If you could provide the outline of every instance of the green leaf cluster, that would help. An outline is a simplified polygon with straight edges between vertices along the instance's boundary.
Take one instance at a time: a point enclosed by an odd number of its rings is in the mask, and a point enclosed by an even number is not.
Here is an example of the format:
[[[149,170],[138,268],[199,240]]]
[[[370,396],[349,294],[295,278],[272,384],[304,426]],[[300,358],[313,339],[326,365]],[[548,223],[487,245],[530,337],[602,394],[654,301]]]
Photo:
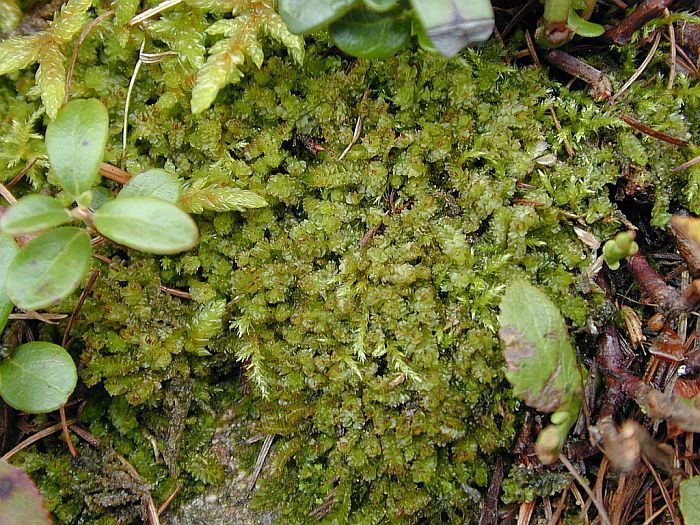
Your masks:
[[[493,26],[493,11],[489,0],[411,0],[410,7],[406,3],[393,0],[344,0],[333,2],[321,0],[280,0],[279,5],[280,14],[292,32],[300,34],[309,33],[327,25],[336,45],[346,53],[363,58],[380,58],[388,56],[404,48],[414,34],[418,34],[418,40],[426,49],[435,50],[450,58],[467,45],[485,41],[490,36]]]

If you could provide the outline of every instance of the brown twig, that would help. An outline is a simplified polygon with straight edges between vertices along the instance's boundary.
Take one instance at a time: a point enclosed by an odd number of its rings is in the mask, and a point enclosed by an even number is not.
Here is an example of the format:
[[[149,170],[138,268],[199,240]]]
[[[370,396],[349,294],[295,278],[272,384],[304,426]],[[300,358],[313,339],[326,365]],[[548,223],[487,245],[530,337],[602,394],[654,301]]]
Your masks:
[[[65,414],[64,405],[59,408],[60,421],[61,421],[62,428],[70,454],[74,459],[78,454],[73,443],[70,433]]]
[[[479,525],[497,525],[498,521],[498,510],[499,496],[504,475],[503,460],[499,454],[496,459],[492,474],[491,480],[484,503],[479,521]]]
[[[672,4],[674,0],[647,0],[639,5],[635,11],[615,26],[611,27],[604,33],[603,38],[621,46],[629,43],[634,32],[643,26],[648,22],[662,15],[668,7]]]
[[[17,200],[12,193],[8,190],[6,186],[2,184],[0,184],[0,196],[1,196],[11,205],[12,205],[16,204]]]
[[[643,133],[647,135],[667,143],[681,147],[688,147],[689,143],[685,140],[670,135],[663,132],[657,131],[639,121],[630,115],[626,114],[622,114],[620,117],[625,123]]]
[[[178,484],[174,490],[163,503],[158,509],[157,513],[159,517],[168,507],[181,490],[183,485]]]
[[[128,172],[110,164],[102,162],[100,166],[100,175],[104,177],[119,183],[123,185],[129,182],[131,176]]]
[[[664,279],[651,267],[646,259],[640,254],[636,254],[627,258],[628,267],[632,271],[641,290],[646,295],[655,303],[665,309],[670,309],[679,294],[675,289],[667,285]]]

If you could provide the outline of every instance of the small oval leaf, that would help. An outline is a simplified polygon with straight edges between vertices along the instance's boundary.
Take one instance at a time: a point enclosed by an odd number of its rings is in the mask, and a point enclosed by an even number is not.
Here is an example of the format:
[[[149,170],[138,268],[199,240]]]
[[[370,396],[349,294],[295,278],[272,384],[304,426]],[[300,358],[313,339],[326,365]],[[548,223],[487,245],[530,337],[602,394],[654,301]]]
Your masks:
[[[177,202],[180,194],[180,184],[177,177],[161,169],[152,169],[143,172],[133,177],[123,188],[117,197],[120,198],[130,196],[140,196],[155,197],[172,202]]]
[[[0,284],[4,284],[5,282],[9,266],[12,260],[19,250],[14,240],[4,235],[0,235]],[[13,305],[6,292],[4,286],[0,286],[0,333],[2,332],[13,309]]]
[[[490,0],[432,0],[428,2],[420,0],[411,0],[412,5],[428,37],[437,51],[448,57],[453,56],[466,46],[485,41],[492,33],[494,22],[493,9]]]
[[[0,501],[0,523],[5,524],[40,525],[51,525],[52,521],[45,506],[43,498],[37,488],[27,474],[19,468],[15,467],[4,461],[0,460]]]
[[[99,177],[99,169],[107,139],[109,118],[105,106],[95,98],[86,100],[73,100],[60,109],[55,120],[48,125],[46,132],[46,146],[50,162],[55,172],[59,185],[75,199],[94,185]]]
[[[23,197],[6,212],[0,219],[0,231],[13,236],[24,235],[41,231],[61,225],[71,220],[70,214],[59,201],[49,196],[36,194]]]
[[[356,4],[360,1],[358,0],[337,0],[330,2],[327,0],[279,0],[279,13],[291,32],[298,34],[308,33],[339,18]]]
[[[57,409],[64,405],[75,388],[77,381],[77,373],[74,361],[68,353],[60,346],[49,342],[37,341],[21,345],[6,359],[0,365],[0,394],[7,404],[18,410],[31,413],[46,413]]]
[[[138,196],[130,196],[116,199],[106,203],[95,213],[94,224],[98,231],[106,237],[116,242],[146,253],[167,254],[176,253],[188,250],[195,246],[198,240],[198,229],[192,218],[176,205],[158,198]]]
[[[361,7],[352,11],[330,26],[330,33],[337,46],[343,51],[356,57],[372,59],[386,57],[402,49],[410,39],[411,33],[411,22],[405,11],[401,9],[395,9],[384,13],[380,13]]]
[[[62,227],[46,233],[26,244],[13,259],[9,267],[6,280],[7,293],[14,304],[21,308],[33,310],[43,308],[59,301],[66,297],[76,289],[89,267],[91,250],[90,238],[86,231],[73,227]]]

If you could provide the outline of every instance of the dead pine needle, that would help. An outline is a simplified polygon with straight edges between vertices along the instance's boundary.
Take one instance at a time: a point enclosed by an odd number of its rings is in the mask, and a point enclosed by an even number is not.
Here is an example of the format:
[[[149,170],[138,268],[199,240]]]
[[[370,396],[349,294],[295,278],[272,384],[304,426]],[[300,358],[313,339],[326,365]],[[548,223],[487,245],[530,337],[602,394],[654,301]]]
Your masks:
[[[620,90],[611,97],[607,105],[612,105],[639,77],[644,71],[651,61],[659,45],[661,37],[661,32],[659,30],[655,37],[649,52],[642,63],[632,76],[625,83]]]
[[[692,159],[682,164],[671,169],[672,172],[678,172],[689,168],[700,162],[700,154]]]
[[[574,466],[569,461],[564,454],[560,453],[558,458],[588,495],[598,511],[601,522],[605,525],[612,525],[605,509],[602,504],[595,495],[586,481],[578,472]]]
[[[274,433],[266,436],[257,459],[255,467],[247,488],[248,496],[254,488],[258,478],[262,470],[264,464],[269,454],[272,445],[275,438]]]
[[[683,523],[677,515],[675,510],[673,501],[666,488],[666,487],[651,463],[645,456],[641,456],[645,465],[651,473],[655,480],[660,490],[674,525],[681,525]]]
[[[167,508],[177,495],[178,495],[182,488],[182,484],[178,484],[171,494],[168,497],[158,509],[157,513],[159,517]]]
[[[89,279],[81,294],[80,298],[75,307],[67,324],[62,340],[62,345],[64,349],[66,349],[72,328],[83,305],[94,285],[99,274],[99,270],[93,270]]]
[[[562,128],[557,116],[554,108],[550,107],[549,109],[552,116],[555,127],[558,132],[562,133]],[[575,155],[574,151],[571,145],[566,136],[563,136],[563,143],[569,157],[573,158]]]
[[[4,184],[0,184],[0,196],[1,196],[11,205],[12,205],[16,204],[17,200],[14,196],[7,188]]]
[[[135,16],[128,22],[128,26],[132,27],[168,9],[177,5],[183,1],[181,0],[166,0],[153,7],[146,10]]]
[[[68,101],[72,78],[74,70],[82,44],[87,37],[97,25],[110,16],[115,14],[115,10],[110,10],[100,15],[89,23],[82,31],[74,48],[69,67],[66,76],[65,91],[63,103],[66,104]]]
[[[32,435],[22,441],[12,449],[3,455],[0,459],[7,461],[17,453],[39,440],[63,429],[63,423],[59,422]],[[65,422],[68,427],[78,422],[76,418],[72,418]]]
[[[62,405],[59,409],[61,424],[62,428],[70,454],[74,458],[78,456],[77,450],[76,450],[71,437],[69,427],[66,419],[64,407]]]

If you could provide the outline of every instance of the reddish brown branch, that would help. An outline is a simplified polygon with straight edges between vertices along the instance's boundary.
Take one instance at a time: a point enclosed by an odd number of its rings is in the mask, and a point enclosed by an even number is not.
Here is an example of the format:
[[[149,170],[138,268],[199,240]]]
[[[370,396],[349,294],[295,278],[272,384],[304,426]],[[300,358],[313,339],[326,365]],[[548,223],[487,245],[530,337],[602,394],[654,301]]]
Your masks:
[[[678,292],[673,288],[667,285],[664,279],[651,267],[646,259],[641,254],[636,254],[627,258],[627,262],[630,269],[633,273],[639,286],[643,293],[647,296],[655,303],[664,309],[671,309],[674,302],[678,297]]]
[[[619,45],[628,44],[632,37],[633,33],[650,21],[661,16],[674,0],[647,0],[639,5],[636,10],[618,24],[610,28],[604,33],[603,38]]]

